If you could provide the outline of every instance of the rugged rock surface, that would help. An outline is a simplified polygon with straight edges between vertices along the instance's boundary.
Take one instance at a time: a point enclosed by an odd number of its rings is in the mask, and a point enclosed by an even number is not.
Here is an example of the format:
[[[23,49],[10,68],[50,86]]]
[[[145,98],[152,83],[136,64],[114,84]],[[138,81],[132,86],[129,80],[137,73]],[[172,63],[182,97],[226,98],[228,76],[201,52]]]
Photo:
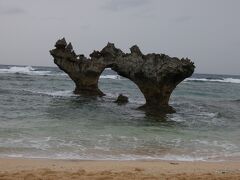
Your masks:
[[[121,94],[120,94],[115,102],[116,103],[120,105],[121,105],[125,104],[129,102],[128,97]]]
[[[179,59],[175,57],[173,58],[163,54],[155,54],[155,53],[144,55],[136,45],[130,48],[131,53],[125,53],[115,47],[114,44],[110,43],[100,51],[95,51],[90,55],[90,59],[85,57],[82,55],[76,55],[72,47],[71,43],[67,44],[64,38],[57,41],[55,45],[56,48],[50,51],[51,55],[54,57],[54,61],[57,66],[69,75],[69,77],[76,83],[75,93],[85,95],[94,95],[103,96],[104,94],[98,87],[98,81],[101,74],[105,68],[110,68],[115,71],[120,75],[133,81],[139,88],[143,94],[146,100],[146,104],[140,108],[145,109],[158,109],[163,112],[175,112],[168,104],[170,96],[172,92],[178,84],[186,78],[192,75],[195,67],[193,62],[188,59]]]

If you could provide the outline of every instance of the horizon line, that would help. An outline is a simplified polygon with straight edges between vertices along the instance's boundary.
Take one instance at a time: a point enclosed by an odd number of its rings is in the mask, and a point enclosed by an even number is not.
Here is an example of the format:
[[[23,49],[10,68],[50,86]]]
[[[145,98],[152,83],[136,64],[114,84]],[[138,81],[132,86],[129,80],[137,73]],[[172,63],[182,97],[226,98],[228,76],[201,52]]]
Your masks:
[[[56,65],[51,65],[53,66],[49,65],[24,65],[10,64],[0,64],[0,66],[18,66],[23,67],[23,66],[27,67],[25,66],[38,67],[54,67],[58,68],[58,66]],[[236,76],[240,76],[240,74],[233,74],[219,73],[208,73],[196,72],[192,73],[194,74],[198,74],[213,75],[225,75]]]

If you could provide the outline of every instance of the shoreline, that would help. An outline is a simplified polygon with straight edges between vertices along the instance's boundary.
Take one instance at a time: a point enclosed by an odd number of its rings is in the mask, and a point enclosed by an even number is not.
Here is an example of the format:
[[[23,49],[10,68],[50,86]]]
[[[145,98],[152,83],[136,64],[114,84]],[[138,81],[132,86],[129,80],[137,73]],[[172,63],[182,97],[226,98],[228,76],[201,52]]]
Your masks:
[[[205,179],[212,179],[216,178],[227,179],[240,179],[240,161],[208,162],[197,161],[193,162],[179,161],[147,160],[122,161],[110,160],[97,161],[95,160],[62,160],[40,159],[14,158],[0,158],[0,180],[7,179],[46,179],[75,179],[79,178],[86,179],[148,179],[163,179],[172,178],[179,179],[183,178],[188,179],[200,178]]]

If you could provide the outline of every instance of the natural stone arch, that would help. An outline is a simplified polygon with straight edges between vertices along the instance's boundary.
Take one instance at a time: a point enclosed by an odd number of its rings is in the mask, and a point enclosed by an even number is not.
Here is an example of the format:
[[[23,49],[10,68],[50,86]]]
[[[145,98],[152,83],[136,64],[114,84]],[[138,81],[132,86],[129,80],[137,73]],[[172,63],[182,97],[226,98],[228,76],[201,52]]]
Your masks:
[[[110,68],[116,72],[121,76],[127,78],[135,83],[143,94],[146,100],[146,104],[142,108],[158,109],[164,112],[175,112],[168,104],[170,96],[172,92],[178,84],[186,78],[192,75],[195,67],[193,62],[188,59],[184,59],[172,58],[163,54],[155,54],[155,53],[144,55],[136,45],[130,48],[131,53],[124,53],[113,45],[115,44],[109,43],[100,51],[94,51],[90,56],[90,60],[83,55],[76,55],[72,48],[71,43],[67,44],[64,38],[57,41],[55,45],[56,48],[50,51],[51,55],[54,57],[54,61],[58,66],[61,69],[68,74],[71,79],[75,82],[76,87],[74,92],[77,94],[86,95],[103,96],[104,94],[98,87],[98,82],[101,75],[105,68]]]
[[[115,99],[114,102],[121,105],[123,104],[127,104],[130,101],[137,103],[134,105],[145,104],[145,100],[144,96],[136,84],[132,81],[118,74],[110,68],[106,68],[101,75],[98,83],[99,89],[105,94],[109,96],[111,96],[111,100],[113,97]],[[122,100],[126,103],[121,103],[121,101]],[[124,98],[128,99],[124,101],[123,98]]]

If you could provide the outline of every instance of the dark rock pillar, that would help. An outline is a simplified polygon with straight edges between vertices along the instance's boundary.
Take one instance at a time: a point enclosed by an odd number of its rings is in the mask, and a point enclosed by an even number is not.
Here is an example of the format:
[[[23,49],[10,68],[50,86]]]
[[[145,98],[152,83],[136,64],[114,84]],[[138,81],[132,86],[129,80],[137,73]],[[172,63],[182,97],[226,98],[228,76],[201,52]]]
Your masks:
[[[166,55],[162,54],[151,54],[143,55],[139,48],[136,45],[130,48],[131,52],[130,54],[125,54],[116,60],[115,65],[112,69],[120,75],[129,79],[135,83],[143,94],[146,100],[146,104],[140,107],[140,109],[153,109],[169,113],[176,112],[169,104],[169,100],[172,93],[176,86],[186,78],[191,76],[194,71],[195,66],[188,58],[184,59],[172,58]]]
[[[105,67],[101,62],[95,62],[94,60],[90,60],[86,58],[82,55],[77,56],[73,50],[72,51],[72,46],[71,44],[67,44],[64,38],[62,39],[57,41],[56,45],[54,46],[57,48],[50,51],[51,54],[54,58],[54,63],[62,70],[69,75],[69,76],[74,82],[76,86],[74,93],[77,94],[99,96],[103,96],[104,94],[98,87],[98,81],[101,74],[104,71]]]

